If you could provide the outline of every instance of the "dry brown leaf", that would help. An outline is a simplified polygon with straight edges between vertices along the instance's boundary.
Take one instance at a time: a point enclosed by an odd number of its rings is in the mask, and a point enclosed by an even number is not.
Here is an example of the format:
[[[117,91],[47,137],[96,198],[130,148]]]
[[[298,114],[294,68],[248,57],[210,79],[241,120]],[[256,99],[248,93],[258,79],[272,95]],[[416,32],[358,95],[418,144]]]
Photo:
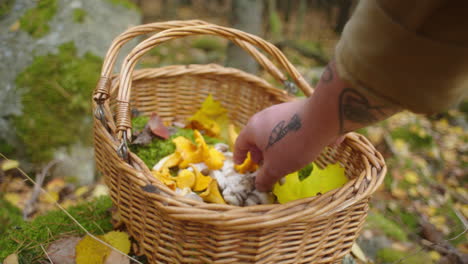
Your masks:
[[[105,264],[129,264],[130,262],[130,261],[129,257],[118,252],[114,250],[112,250],[108,257],[106,259],[104,263]]]
[[[8,256],[4,259],[3,264],[17,264],[19,263],[17,254],[12,254]]]
[[[56,241],[49,245],[48,250],[47,248],[47,253],[49,257],[53,263],[68,264],[75,264],[75,255],[76,253],[75,248],[77,244],[82,238],[76,237],[66,237],[68,238],[63,238]]]
[[[156,113],[152,113],[152,114],[149,121],[148,122],[149,128],[153,134],[160,137],[164,139],[168,139],[169,137],[169,131],[167,127],[164,124],[162,120]]]

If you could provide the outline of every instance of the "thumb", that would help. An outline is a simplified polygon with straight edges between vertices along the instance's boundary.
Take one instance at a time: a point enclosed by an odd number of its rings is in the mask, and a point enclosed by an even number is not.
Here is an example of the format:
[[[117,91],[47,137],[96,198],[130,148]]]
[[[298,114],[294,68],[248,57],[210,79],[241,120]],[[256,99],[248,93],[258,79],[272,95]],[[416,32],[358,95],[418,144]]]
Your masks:
[[[257,174],[256,179],[255,185],[257,190],[263,192],[270,191],[275,183],[280,179],[283,175],[273,168],[267,163],[264,163],[262,167],[261,166]]]

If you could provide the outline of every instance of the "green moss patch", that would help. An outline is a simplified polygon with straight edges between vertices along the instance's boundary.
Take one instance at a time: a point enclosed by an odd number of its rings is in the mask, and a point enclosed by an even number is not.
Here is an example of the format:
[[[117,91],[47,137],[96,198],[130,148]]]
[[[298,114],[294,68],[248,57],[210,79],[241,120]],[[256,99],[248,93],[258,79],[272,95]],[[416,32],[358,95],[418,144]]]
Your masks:
[[[408,241],[407,235],[405,231],[396,223],[387,218],[381,214],[377,213],[370,213],[367,218],[367,222],[366,222],[369,228],[378,230],[382,231],[385,235],[398,241],[402,241],[403,242]]]
[[[14,225],[18,225],[23,222],[22,218],[22,214],[20,210],[16,207],[7,201],[3,199],[0,198],[0,237],[4,237],[4,235],[8,229],[12,227]]]
[[[158,161],[164,157],[174,153],[175,149],[175,145],[171,140],[177,137],[182,136],[187,138],[194,142],[194,130],[190,129],[178,129],[176,133],[172,134],[169,139],[165,140],[158,138],[154,138],[150,144],[146,145],[130,145],[131,151],[135,153],[148,167],[148,168],[152,168]],[[149,118],[145,116],[141,116],[132,119],[132,126],[135,131],[141,130],[146,124]],[[204,135],[204,138],[207,144],[214,144],[222,142],[221,140]]]
[[[80,8],[75,8],[77,9],[73,9],[73,21],[76,23],[83,23],[86,17],[86,12],[85,10]]]
[[[15,1],[13,0],[2,0],[0,3],[0,18],[4,16],[9,13],[14,4]]]
[[[43,162],[52,158],[53,151],[59,147],[68,146],[80,140],[86,143],[91,143],[91,123],[88,127],[83,125],[83,119],[91,116],[91,97],[92,91],[99,77],[102,59],[88,52],[82,57],[78,57],[76,49],[73,43],[67,43],[59,46],[59,53],[36,57],[31,65],[18,75],[16,82],[18,89],[23,89],[25,92],[22,99],[23,109],[23,116],[16,118],[14,122],[18,136],[26,147],[26,152],[32,162]]]
[[[414,254],[414,252],[404,252],[389,248],[385,248],[378,251],[377,256],[378,263],[390,263],[413,264],[431,264],[433,263],[432,259],[428,256],[427,252],[419,252],[418,254]]]
[[[25,222],[15,223],[15,227],[10,228],[6,233],[0,237],[0,261],[11,254],[17,252],[22,263],[35,263],[44,254],[40,246],[41,245],[46,248],[49,243],[64,236],[82,236],[86,233],[68,217],[63,211],[57,210],[35,218],[32,222]],[[109,210],[112,206],[112,202],[108,196],[103,196],[93,201],[85,203],[68,209],[67,210],[84,228],[93,234],[100,235],[112,230],[111,217]]]
[[[25,13],[20,19],[20,28],[28,33],[32,36],[36,38],[42,37],[48,33],[50,29],[48,23],[55,15],[58,7],[57,0],[37,0],[37,7],[27,10]]]

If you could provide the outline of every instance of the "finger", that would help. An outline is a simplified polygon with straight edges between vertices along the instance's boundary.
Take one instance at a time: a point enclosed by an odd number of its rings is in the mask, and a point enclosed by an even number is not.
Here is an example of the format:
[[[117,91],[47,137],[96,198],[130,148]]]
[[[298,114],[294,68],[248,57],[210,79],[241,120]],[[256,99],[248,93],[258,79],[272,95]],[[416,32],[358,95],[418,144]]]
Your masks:
[[[250,140],[249,138],[249,134],[246,127],[240,133],[236,140],[234,147],[234,160],[235,164],[242,164],[246,157],[247,153],[251,148]]]
[[[339,146],[344,140],[346,136],[346,134],[344,135],[342,135],[337,138],[332,144],[332,145]]]
[[[252,161],[257,164],[260,164],[262,162],[263,158],[263,154],[261,150],[257,147],[255,147],[250,150],[251,156]]]
[[[283,176],[275,170],[266,163],[259,169],[259,170],[257,175],[255,184],[257,190],[263,192],[270,191],[275,183]]]

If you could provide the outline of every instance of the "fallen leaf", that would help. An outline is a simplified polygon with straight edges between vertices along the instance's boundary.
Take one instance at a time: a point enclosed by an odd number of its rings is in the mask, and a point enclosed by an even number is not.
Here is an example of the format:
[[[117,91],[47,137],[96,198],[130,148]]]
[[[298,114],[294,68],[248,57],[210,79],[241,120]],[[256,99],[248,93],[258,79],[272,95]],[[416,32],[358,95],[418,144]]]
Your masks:
[[[105,264],[128,264],[130,263],[130,259],[128,256],[124,255],[117,251],[113,250],[111,252],[106,259],[104,263]]]
[[[6,160],[2,162],[1,161],[1,166],[0,166],[3,171],[6,171],[20,167],[19,166],[19,162],[15,160]]]
[[[17,254],[12,254],[8,256],[4,259],[3,264],[18,264],[19,262],[18,263],[18,258]]]
[[[76,250],[76,246],[81,239],[82,238],[76,237],[66,237],[68,238],[63,238],[55,241],[49,245],[47,249],[47,253],[49,257],[53,263],[68,264],[75,264]]]
[[[110,248],[88,235],[87,235],[82,239],[80,240],[76,246],[76,264],[102,264],[105,258],[110,252]],[[102,239],[102,236],[98,237]]]
[[[158,136],[164,139],[168,139],[169,137],[169,131],[167,127],[164,124],[162,120],[156,113],[152,113],[152,114],[149,121],[148,122],[149,129],[150,129],[153,135]]]
[[[121,251],[126,254],[129,254],[131,245],[128,234],[125,232],[116,231],[112,231],[110,232],[109,232],[103,236],[104,240],[117,249]]]
[[[132,144],[143,145],[148,145],[153,140],[153,136],[150,130],[145,126],[145,127],[141,132],[137,134],[135,139],[132,142]]]
[[[413,184],[417,184],[419,181],[419,176],[413,171],[407,171],[404,175],[405,180],[408,182]]]
[[[354,243],[352,246],[351,251],[352,255],[359,260],[365,263],[367,263],[367,258],[362,250],[357,243]]]
[[[216,137],[228,140],[228,130],[229,120],[227,114],[227,110],[223,107],[219,101],[214,100],[213,96],[210,94],[205,100],[202,104],[201,108],[192,116],[188,119],[188,123],[187,127],[200,130],[205,132],[208,136]]]
[[[337,164],[329,165],[323,169],[320,169],[314,162],[311,174],[302,181],[299,178],[298,171],[285,176],[285,180],[283,184],[276,183],[273,188],[273,193],[277,196],[279,203],[284,203],[303,198],[310,197],[330,191],[337,188],[341,187],[349,181],[344,172],[344,168]]]
[[[97,184],[94,189],[91,196],[94,198],[98,197],[100,196],[109,195],[109,190],[107,186],[103,184]]]

